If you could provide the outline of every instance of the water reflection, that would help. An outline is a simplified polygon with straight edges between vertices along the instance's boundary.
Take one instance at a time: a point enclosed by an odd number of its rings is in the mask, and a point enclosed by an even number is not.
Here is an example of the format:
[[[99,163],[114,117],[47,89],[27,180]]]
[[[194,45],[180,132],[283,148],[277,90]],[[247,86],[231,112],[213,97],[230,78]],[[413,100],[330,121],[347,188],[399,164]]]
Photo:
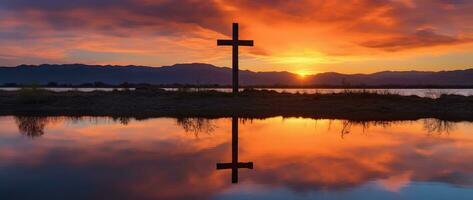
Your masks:
[[[55,117],[33,116],[15,116],[15,122],[18,127],[18,129],[21,134],[31,138],[39,137],[45,134],[44,130],[48,125],[56,123],[65,120],[69,121],[73,123],[79,123],[84,121],[95,122],[95,124],[99,123],[98,119],[112,120],[114,122],[118,122],[121,124],[126,125],[130,122],[131,118],[127,117],[110,117],[105,118],[83,117],[72,116],[70,117]]]
[[[424,127],[428,134],[441,134],[445,133],[448,134],[453,131],[454,131],[455,127],[455,123],[444,120],[436,119],[425,119],[424,122]]]
[[[238,171],[240,168],[253,169],[253,162],[239,162],[238,155],[238,139],[239,141],[238,134],[238,117],[234,116],[232,118],[232,159],[231,163],[217,163],[216,167],[218,171],[219,170],[231,169],[232,184],[233,183],[238,183]]]
[[[356,126],[361,127],[363,133],[367,132],[371,127],[381,127],[385,129],[391,127],[395,125],[411,123],[415,123],[412,121],[359,121],[345,120],[341,120],[341,136],[343,139],[345,135],[350,134],[352,126]],[[430,119],[425,119],[419,120],[423,122],[424,129],[428,135],[437,134],[439,135],[444,134],[448,134],[455,129],[455,122],[445,120],[429,118]]]
[[[403,122],[361,122],[338,120],[319,120],[299,118],[278,118],[243,120],[237,118],[211,119],[188,118],[184,119],[161,118],[141,120],[129,119],[125,126],[118,118],[70,118],[0,117],[0,195],[1,199],[229,199],[471,199],[473,195],[473,143],[472,124],[467,122],[448,122],[431,119]],[[253,170],[245,170],[238,167],[249,167],[252,162],[258,164]],[[22,135],[42,136],[40,140],[32,140]],[[231,168],[232,174],[232,181],[228,181]],[[229,170],[215,170],[217,162],[217,168],[225,168]]]
[[[189,133],[193,133],[195,137],[196,137],[200,136],[198,135],[204,133],[209,134],[215,130],[215,125],[213,124],[211,119],[203,118],[177,118],[176,121],[178,126],[182,127],[185,131]]]
[[[33,117],[17,116],[19,117],[15,117],[15,121],[18,127],[20,133],[26,136],[33,138],[41,136],[44,134],[44,129],[46,125],[50,122],[52,118],[42,117]]]
[[[239,141],[238,132],[238,128],[239,118],[233,115],[231,124],[232,128],[232,133],[231,144],[232,142],[231,162],[227,163],[216,163],[216,170],[222,170],[231,169],[231,183],[238,183],[238,170],[244,168],[249,169],[253,169],[253,162],[239,162],[238,155],[238,139]],[[182,127],[187,133],[193,133],[196,138],[198,138],[201,133],[209,134],[215,130],[216,126],[212,121],[212,119],[202,118],[177,118],[176,121],[178,126]],[[246,119],[242,119],[243,122],[249,121],[251,120]]]
[[[15,116],[15,123],[17,124],[19,132],[24,135],[33,138],[41,136],[45,134],[44,130],[48,125],[62,121],[68,121],[72,123],[79,123],[86,121],[93,124],[97,124],[101,121],[117,122],[123,125],[128,125],[133,118],[127,117],[104,117],[100,118],[94,117],[55,117],[33,116]],[[215,131],[216,124],[214,123],[215,119],[201,118],[197,118],[176,118],[176,124],[188,133],[192,133],[197,139],[200,134],[210,134]],[[329,120],[328,130],[331,130],[331,125],[333,121],[338,121],[341,123],[340,132],[342,139],[346,135],[351,133],[351,127],[361,127],[363,133],[367,132],[371,127],[377,127],[388,128],[394,125],[399,124],[413,123],[413,121],[364,121],[342,120]],[[424,129],[427,134],[447,134],[455,129],[455,122],[438,119],[421,119],[424,125]],[[252,123],[254,119],[246,118],[241,118],[235,117],[243,124]],[[320,119],[314,119],[316,125]]]

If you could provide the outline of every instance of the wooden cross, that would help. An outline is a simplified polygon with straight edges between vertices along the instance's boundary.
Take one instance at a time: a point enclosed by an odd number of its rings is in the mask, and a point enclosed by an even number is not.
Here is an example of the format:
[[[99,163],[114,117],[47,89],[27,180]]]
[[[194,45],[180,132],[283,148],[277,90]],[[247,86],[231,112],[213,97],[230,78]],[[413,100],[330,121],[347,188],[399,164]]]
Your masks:
[[[233,73],[232,79],[233,85],[232,89],[234,95],[238,93],[239,85],[239,63],[238,58],[239,46],[253,46],[254,44],[253,40],[239,40],[239,27],[238,23],[233,23],[233,35],[232,40],[217,40],[217,45],[220,46],[231,46],[233,47],[232,54],[232,75]]]
[[[216,168],[217,166],[217,170],[230,169],[232,170],[232,183],[238,183],[238,169],[241,168],[253,169],[253,162],[248,162],[244,163],[242,162],[238,162],[238,117],[232,117],[232,162],[230,163],[217,163]]]

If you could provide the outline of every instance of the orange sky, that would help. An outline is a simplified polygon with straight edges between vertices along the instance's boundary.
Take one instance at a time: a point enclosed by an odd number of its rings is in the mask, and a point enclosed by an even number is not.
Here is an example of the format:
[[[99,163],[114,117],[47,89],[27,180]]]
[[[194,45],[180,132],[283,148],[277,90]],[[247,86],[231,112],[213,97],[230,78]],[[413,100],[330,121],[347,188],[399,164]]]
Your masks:
[[[446,70],[470,68],[473,61],[473,2],[465,0],[315,0],[288,1],[284,0],[178,0],[76,0],[72,1],[54,0],[0,0],[0,65],[11,66],[20,64],[67,63],[139,65],[160,66],[178,63],[203,62],[223,66],[231,66],[230,47],[216,47],[216,39],[230,38],[231,22],[240,22],[242,39],[255,39],[255,48],[244,47],[241,54],[241,68],[257,71],[288,71],[307,74],[330,71],[346,73],[367,73],[385,70]]]

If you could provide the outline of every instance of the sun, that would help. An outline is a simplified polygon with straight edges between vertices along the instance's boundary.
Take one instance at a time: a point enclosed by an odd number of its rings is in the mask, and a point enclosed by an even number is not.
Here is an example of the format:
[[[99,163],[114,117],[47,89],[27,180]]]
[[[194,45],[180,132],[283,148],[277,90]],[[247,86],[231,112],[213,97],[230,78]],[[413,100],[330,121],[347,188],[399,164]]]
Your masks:
[[[303,79],[304,78],[310,74],[306,71],[302,70],[299,71],[295,72],[295,74],[299,75],[299,77]]]

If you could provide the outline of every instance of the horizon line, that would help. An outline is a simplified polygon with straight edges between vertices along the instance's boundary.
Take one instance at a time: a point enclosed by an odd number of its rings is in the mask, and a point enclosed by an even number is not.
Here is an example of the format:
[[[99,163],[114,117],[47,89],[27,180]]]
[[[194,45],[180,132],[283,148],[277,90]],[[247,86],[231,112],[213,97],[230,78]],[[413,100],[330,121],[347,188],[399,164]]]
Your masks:
[[[21,64],[14,66],[0,66],[0,68],[12,68],[24,66],[33,66],[38,67],[44,65],[58,66],[63,65],[81,65],[93,67],[93,66],[102,67],[139,67],[154,68],[173,67],[177,65],[191,65],[195,64],[206,65],[210,65],[217,68],[224,68],[231,69],[231,67],[223,66],[219,66],[212,64],[208,63],[196,62],[189,62],[185,63],[177,63],[170,65],[155,66],[145,65],[123,64],[124,65],[110,64],[95,64],[73,63],[65,63],[57,64],[59,63],[53,64],[49,63],[35,64]],[[257,71],[246,69],[241,69],[238,71],[248,71],[256,73],[290,73],[295,75],[304,76],[314,76],[319,74],[334,73],[345,75],[369,75],[386,72],[411,72],[432,73],[445,72],[460,71],[473,70],[473,65],[472,67],[456,69],[448,70],[398,70],[400,71],[394,70],[387,70],[379,71],[368,73],[344,73],[333,71],[328,71],[303,75],[299,73],[291,71]]]

